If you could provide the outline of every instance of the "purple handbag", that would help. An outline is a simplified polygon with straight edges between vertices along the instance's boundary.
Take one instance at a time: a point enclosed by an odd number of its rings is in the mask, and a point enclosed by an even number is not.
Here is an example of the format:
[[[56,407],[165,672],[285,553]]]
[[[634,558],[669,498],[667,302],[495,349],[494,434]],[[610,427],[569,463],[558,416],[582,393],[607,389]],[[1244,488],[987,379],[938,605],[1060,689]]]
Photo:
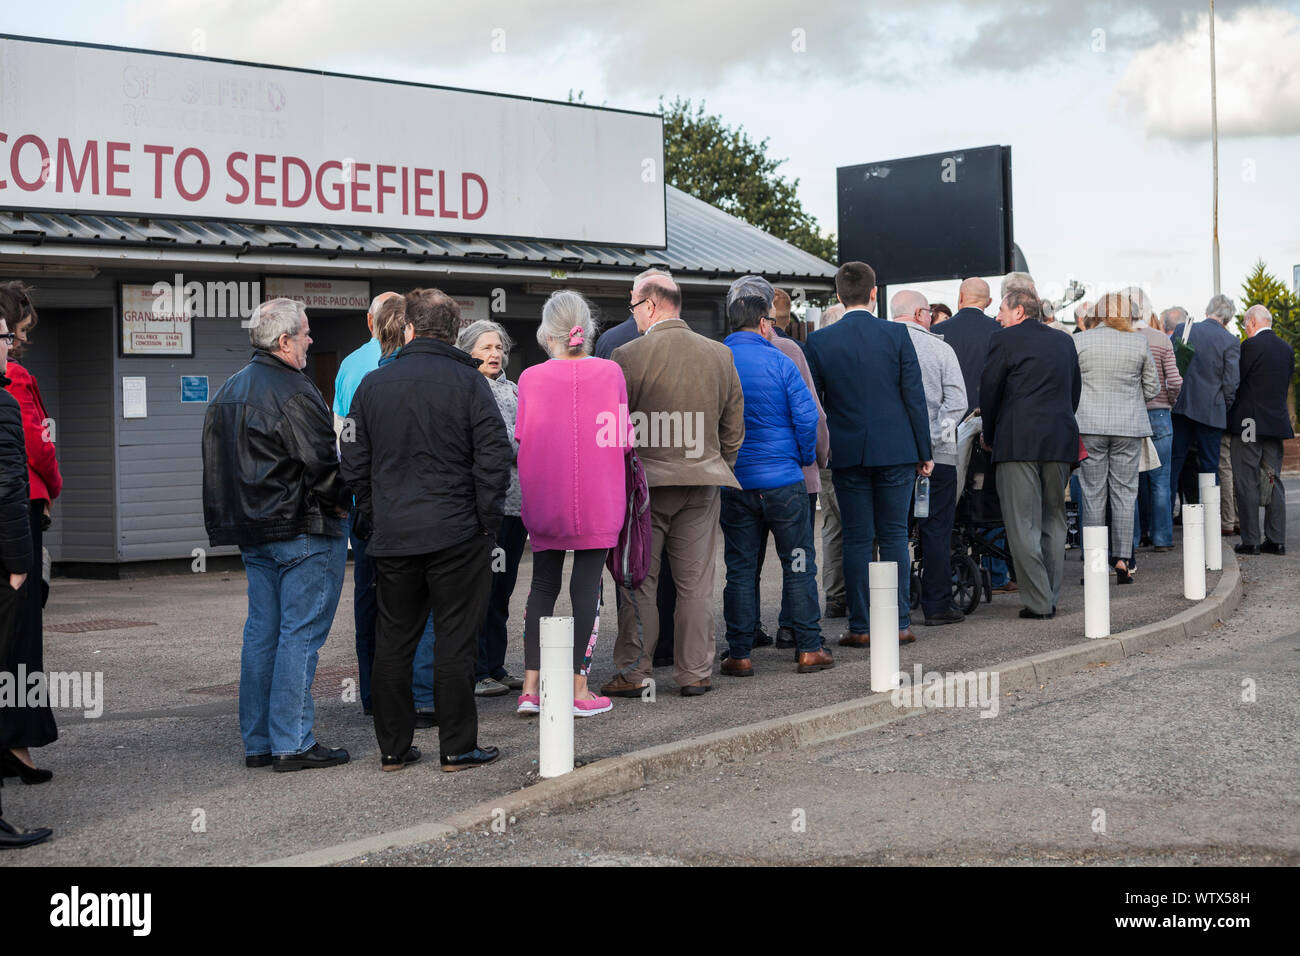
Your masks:
[[[606,564],[616,584],[629,590],[637,588],[644,582],[649,570],[652,547],[652,531],[648,483],[641,463],[635,452],[629,449],[626,459],[626,489],[628,504],[623,527],[619,535],[616,547],[610,550]]]

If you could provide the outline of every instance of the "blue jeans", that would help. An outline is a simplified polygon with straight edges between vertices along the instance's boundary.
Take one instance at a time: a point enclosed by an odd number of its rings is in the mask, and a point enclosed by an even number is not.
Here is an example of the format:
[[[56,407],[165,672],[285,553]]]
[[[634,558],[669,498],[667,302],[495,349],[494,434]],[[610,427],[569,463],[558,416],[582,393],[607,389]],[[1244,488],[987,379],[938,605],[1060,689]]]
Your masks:
[[[991,587],[997,588],[1005,585],[1010,581],[1010,576],[1006,561],[1001,558],[989,555],[984,555],[981,560],[982,567],[990,572]],[[978,530],[974,532],[990,544],[1000,549],[1005,553],[1009,553],[1004,526],[995,528]]]
[[[1148,409],[1148,415],[1153,433],[1152,439],[1161,462],[1160,468],[1139,474],[1139,486],[1134,525],[1134,549],[1139,545],[1144,521],[1148,524],[1153,546],[1168,547],[1173,545],[1171,486],[1173,428],[1170,409]]]
[[[869,633],[869,594],[868,565],[872,560],[873,545],[878,543],[881,561],[896,563],[898,571],[898,606],[900,631],[910,627],[910,565],[908,545],[908,515],[916,472],[913,464],[873,467],[849,467],[832,469],[832,478],[842,517],[843,564],[849,615],[849,630],[855,633]]]
[[[769,527],[773,534],[783,570],[783,594],[787,599],[798,652],[818,651],[822,644],[812,527],[808,513],[810,501],[803,481],[771,489],[751,490],[722,489],[720,510],[727,578],[724,593],[724,614],[729,657],[743,660],[751,656],[755,630],[759,620],[759,593],[756,580],[758,551],[765,546]]]
[[[354,562],[354,619],[359,677],[359,694],[364,711],[372,710],[371,677],[375,653],[375,632],[378,609],[377,602],[375,562],[368,556],[366,543],[350,531],[355,524],[355,510],[349,515],[348,534],[351,542]],[[432,613],[417,649],[413,672],[412,688],[417,709],[434,709],[433,684],[434,639]]]
[[[356,536],[351,530],[355,525],[355,508],[350,512],[348,525],[353,557],[354,591],[354,615],[355,639],[359,676],[359,695],[364,710],[371,710],[371,675],[375,652],[375,634],[377,610],[374,561],[368,556],[366,542]]]
[[[248,614],[244,631],[239,692],[240,727],[247,755],[293,755],[312,748],[317,743],[313,734],[314,704],[311,692],[319,651],[328,636],[342,588],[347,551],[346,538],[304,534],[291,539],[241,547],[241,557],[246,568],[248,587]]]

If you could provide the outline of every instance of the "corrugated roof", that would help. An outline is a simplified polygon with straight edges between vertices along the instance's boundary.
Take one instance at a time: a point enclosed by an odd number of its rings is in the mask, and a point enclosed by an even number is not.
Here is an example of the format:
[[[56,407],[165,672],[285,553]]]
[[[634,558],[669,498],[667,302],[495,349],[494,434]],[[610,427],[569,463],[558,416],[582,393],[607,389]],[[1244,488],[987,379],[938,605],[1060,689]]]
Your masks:
[[[661,264],[678,273],[723,277],[754,273],[777,279],[832,280],[836,267],[671,186],[666,189],[667,247],[663,250],[598,245],[365,230],[324,226],[274,225],[208,220],[141,218],[84,213],[0,211],[0,241],[105,246],[185,247],[190,249],[256,251],[413,259],[417,262],[462,260],[477,262],[493,261],[560,267],[589,266],[634,271]]]

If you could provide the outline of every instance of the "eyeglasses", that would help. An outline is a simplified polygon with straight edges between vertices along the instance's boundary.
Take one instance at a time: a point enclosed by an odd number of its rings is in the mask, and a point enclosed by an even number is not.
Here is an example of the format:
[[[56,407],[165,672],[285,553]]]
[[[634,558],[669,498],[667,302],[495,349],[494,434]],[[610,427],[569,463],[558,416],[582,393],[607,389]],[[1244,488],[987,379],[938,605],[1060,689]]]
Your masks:
[[[16,337],[16,333],[12,332],[5,333],[0,333],[0,340],[11,346],[14,344]]]
[[[634,314],[636,308],[642,304],[643,304],[651,300],[647,297],[636,302],[631,304],[629,308],[629,314]]]

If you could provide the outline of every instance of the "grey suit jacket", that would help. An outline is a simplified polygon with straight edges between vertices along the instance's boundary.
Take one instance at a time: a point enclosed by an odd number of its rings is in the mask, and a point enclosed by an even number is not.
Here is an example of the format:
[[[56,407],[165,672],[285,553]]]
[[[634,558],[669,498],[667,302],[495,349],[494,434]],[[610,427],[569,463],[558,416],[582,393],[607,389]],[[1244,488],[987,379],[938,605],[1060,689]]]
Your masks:
[[[1076,415],[1080,434],[1128,437],[1146,437],[1152,434],[1145,402],[1158,393],[1160,386],[1151,352],[1144,336],[1137,332],[1123,332],[1105,325],[1072,336],[1077,351],[1082,383],[1081,396]]]
[[[1193,323],[1188,339],[1196,351],[1183,377],[1183,386],[1172,412],[1213,428],[1226,428],[1228,410],[1234,401],[1239,384],[1240,341],[1212,318]],[[1175,341],[1182,336],[1183,325],[1179,325],[1171,337]]]

